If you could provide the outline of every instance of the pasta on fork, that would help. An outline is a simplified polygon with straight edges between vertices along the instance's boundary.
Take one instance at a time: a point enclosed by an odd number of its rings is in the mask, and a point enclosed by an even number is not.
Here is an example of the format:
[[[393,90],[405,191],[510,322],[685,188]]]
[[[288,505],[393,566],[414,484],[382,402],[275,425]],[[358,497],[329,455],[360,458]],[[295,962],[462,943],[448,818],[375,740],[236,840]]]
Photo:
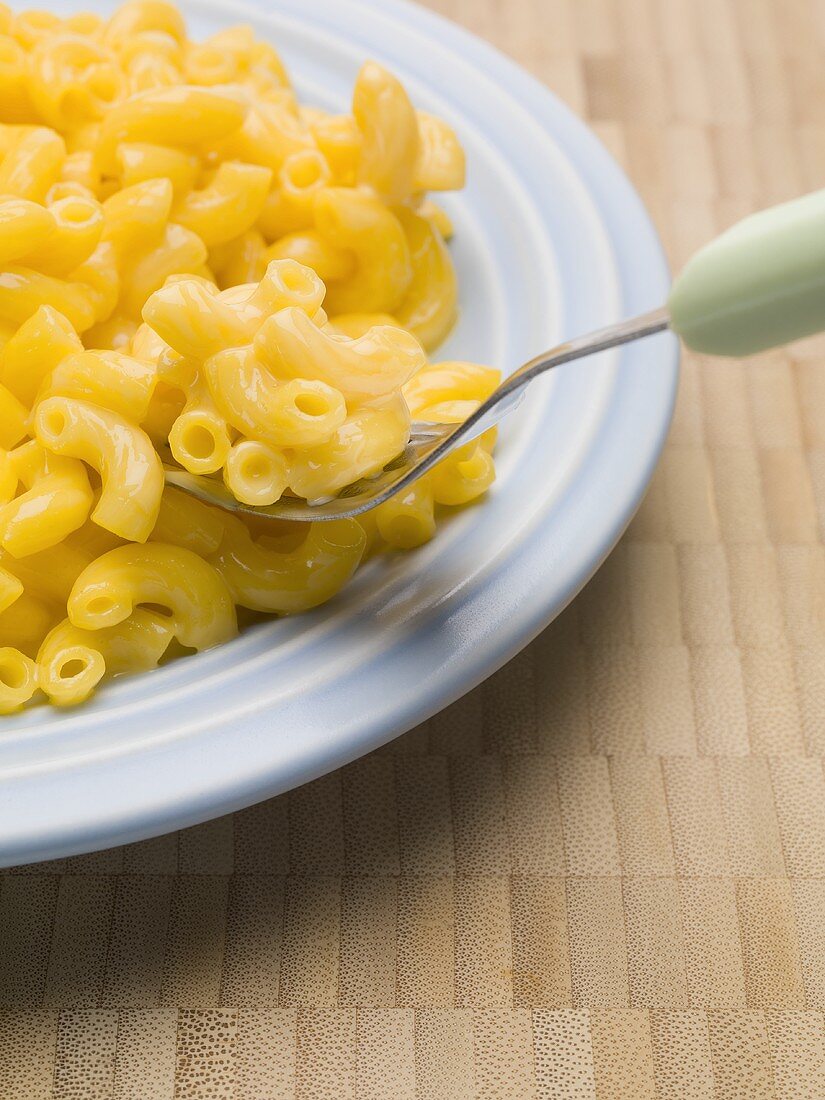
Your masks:
[[[429,360],[456,320],[458,289],[449,249],[451,220],[429,193],[462,188],[466,166],[460,142],[448,123],[414,108],[403,86],[377,62],[366,62],[356,78],[350,113],[330,114],[299,104],[277,52],[245,26],[230,27],[201,42],[190,41],[180,12],[165,0],[129,0],[109,19],[84,11],[64,19],[45,11],[14,12],[0,2],[0,713],[11,713],[39,697],[61,707],[81,703],[108,676],[151,669],[172,656],[226,642],[238,631],[236,608],[281,615],[305,611],[333,597],[370,553],[417,547],[434,535],[439,507],[465,504],[484,494],[494,477],[492,432],[460,449],[415,486],[357,520],[263,527],[164,487],[162,453],[190,472],[220,477],[238,502],[266,506],[287,493],[314,501],[381,470],[406,446],[412,417],[449,423],[463,420],[496,388],[499,373],[487,366]]]

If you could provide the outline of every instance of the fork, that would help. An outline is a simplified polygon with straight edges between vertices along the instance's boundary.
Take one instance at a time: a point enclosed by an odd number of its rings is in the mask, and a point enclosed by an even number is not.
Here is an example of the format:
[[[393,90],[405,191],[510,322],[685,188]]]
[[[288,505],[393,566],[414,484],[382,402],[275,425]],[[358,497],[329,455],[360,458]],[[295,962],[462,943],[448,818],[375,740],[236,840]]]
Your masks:
[[[335,497],[317,503],[286,496],[270,506],[250,506],[237,501],[221,481],[164,464],[165,482],[225,510],[276,520],[328,521],[361,515],[401,492],[457,448],[495,426],[519,406],[531,381],[560,365],[671,329],[689,349],[709,355],[741,357],[784,344],[825,329],[825,194],[823,190],[744,218],[694,255],[674,283],[665,306],[566,342],[528,361],[506,379],[468,419],[461,424],[412,423],[409,441],[403,452],[375,476],[359,480],[343,488]]]

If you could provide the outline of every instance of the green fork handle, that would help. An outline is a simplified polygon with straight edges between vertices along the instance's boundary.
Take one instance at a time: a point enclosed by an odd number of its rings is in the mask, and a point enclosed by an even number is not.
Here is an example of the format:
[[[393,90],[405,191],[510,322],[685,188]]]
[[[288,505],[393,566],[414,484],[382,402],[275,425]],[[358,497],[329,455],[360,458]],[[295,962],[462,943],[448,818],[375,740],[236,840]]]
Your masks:
[[[667,303],[672,329],[693,351],[720,356],[746,356],[825,330],[825,189],[749,216],[719,236],[692,257],[674,283]]]

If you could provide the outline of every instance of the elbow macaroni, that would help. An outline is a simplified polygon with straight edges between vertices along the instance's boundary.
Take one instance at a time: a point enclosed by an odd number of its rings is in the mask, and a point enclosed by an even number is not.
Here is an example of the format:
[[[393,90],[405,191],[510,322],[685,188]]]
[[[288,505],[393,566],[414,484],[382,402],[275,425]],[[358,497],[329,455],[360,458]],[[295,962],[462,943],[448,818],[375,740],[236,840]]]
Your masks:
[[[0,714],[11,713],[39,696],[60,707],[83,702],[107,676],[150,669],[181,647],[201,650],[234,637],[237,607],[275,614],[296,614],[331,599],[375,549],[413,549],[433,536],[441,505],[463,505],[481,495],[493,480],[493,432],[465,446],[414,486],[360,520],[271,527],[238,518],[164,485],[161,454],[193,472],[215,476],[245,505],[271,505],[286,493],[317,500],[381,469],[406,446],[411,418],[456,422],[466,417],[498,385],[497,371],[463,362],[429,363],[426,355],[444,339],[457,315],[457,283],[446,240],[453,234],[449,217],[425,193],[462,187],[465,155],[447,123],[415,109],[402,85],[376,62],[364,65],[355,83],[351,113],[334,115],[298,104],[277,52],[242,25],[191,43],[181,15],[168,0],[128,0],[109,20],[85,13],[65,19],[40,11],[13,13],[0,3]]]

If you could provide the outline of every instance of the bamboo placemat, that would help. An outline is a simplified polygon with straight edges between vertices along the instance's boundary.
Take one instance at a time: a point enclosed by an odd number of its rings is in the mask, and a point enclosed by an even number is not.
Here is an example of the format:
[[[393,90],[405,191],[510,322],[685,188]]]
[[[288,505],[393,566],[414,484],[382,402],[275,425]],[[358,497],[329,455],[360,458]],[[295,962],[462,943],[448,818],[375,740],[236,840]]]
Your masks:
[[[741,365],[687,359],[674,429],[648,497],[619,548],[571,609],[531,647],[471,696],[379,753],[282,798],[175,836],[2,875],[0,883],[0,1095],[5,1100],[189,1100],[193,1098],[348,1100],[588,1098],[792,1100],[825,1097],[825,776],[825,341]],[[825,2],[803,0],[438,0],[438,9],[498,44],[547,82],[595,127],[643,191],[677,267],[699,243],[751,209],[825,185]]]

